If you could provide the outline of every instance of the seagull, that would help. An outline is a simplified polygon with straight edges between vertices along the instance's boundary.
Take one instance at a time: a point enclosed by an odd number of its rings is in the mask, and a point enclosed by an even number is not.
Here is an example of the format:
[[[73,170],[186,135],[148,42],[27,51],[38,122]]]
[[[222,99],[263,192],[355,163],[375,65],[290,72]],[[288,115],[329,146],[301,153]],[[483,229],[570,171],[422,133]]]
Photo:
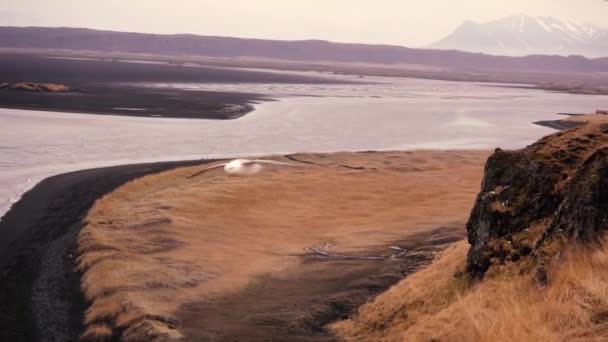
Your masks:
[[[267,164],[289,166],[301,166],[297,164],[277,161],[272,160],[258,159],[249,160],[251,159],[236,159],[229,162],[218,164],[205,168],[187,178],[193,178],[198,176],[207,171],[218,168],[223,167],[224,171],[227,175],[246,176],[253,175],[257,173],[262,170],[263,164]]]

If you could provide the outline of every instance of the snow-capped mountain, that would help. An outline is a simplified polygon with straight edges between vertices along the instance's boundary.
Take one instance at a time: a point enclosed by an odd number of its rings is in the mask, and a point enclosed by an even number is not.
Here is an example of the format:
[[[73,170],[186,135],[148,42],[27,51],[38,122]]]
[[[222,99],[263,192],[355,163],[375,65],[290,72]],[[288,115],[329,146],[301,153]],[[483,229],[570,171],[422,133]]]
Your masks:
[[[445,49],[452,49],[500,55],[509,55],[514,56],[536,54],[561,55],[583,55],[589,57],[608,57],[608,30],[602,29],[594,25],[576,23],[549,17],[533,17],[520,15],[522,16],[513,16],[485,23],[477,23],[470,21],[466,21],[462,24],[451,34],[431,46],[432,48]]]

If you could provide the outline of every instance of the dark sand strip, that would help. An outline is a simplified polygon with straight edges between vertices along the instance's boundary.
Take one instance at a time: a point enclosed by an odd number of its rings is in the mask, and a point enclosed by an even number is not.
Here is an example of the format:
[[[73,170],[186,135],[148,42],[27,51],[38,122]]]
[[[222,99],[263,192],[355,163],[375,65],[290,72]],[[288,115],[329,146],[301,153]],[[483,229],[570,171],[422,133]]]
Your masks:
[[[586,124],[587,123],[579,121],[561,120],[543,120],[545,121],[540,121],[532,122],[537,125],[546,127],[561,131],[579,127]]]
[[[194,91],[163,89],[154,89],[132,86],[118,86],[110,84],[88,86],[85,91],[65,93],[30,92],[10,90],[0,90],[0,108],[58,112],[67,113],[143,117],[149,118],[198,119],[230,120],[239,118],[253,111],[255,104],[272,100],[257,94],[201,91]]]
[[[349,82],[322,77],[283,73],[202,66],[190,67],[172,64],[125,63],[115,59],[79,60],[56,59],[34,54],[20,54],[0,53],[0,84],[7,82],[5,87],[0,87],[0,107],[4,108],[51,111],[86,114],[101,114],[127,116],[228,120],[238,118],[253,111],[256,103],[272,100],[262,94],[197,90],[195,85],[212,83],[229,84],[249,83],[316,84],[344,84]],[[8,85],[20,82],[53,83],[67,85],[71,92],[14,91]],[[189,89],[173,87],[177,84],[190,84]],[[155,87],[145,86],[150,83],[166,85]]]
[[[95,200],[132,179],[181,166],[201,164],[206,161],[183,161],[120,166],[95,169],[69,173],[47,178],[25,194],[0,221],[0,326],[0,341],[66,341],[75,339],[82,330],[81,322],[85,306],[80,290],[80,275],[74,272],[75,238],[81,226],[81,221]],[[64,314],[67,308],[69,315]]]

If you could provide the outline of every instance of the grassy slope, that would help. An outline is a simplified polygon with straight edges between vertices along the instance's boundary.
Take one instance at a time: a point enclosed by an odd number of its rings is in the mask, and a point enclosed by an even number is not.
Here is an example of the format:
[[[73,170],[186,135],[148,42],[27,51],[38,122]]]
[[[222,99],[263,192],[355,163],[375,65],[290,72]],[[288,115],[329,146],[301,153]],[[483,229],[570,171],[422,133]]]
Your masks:
[[[330,329],[347,341],[582,341],[608,341],[608,238],[595,245],[587,247],[574,243],[557,253],[552,253],[550,259],[542,262],[547,266],[547,284],[540,284],[532,270],[536,261],[532,258],[522,258],[518,262],[494,263],[482,281],[473,284],[463,272],[468,245],[465,241],[455,245],[428,268],[404,280],[359,310],[352,318],[333,324]],[[605,135],[598,134],[608,119],[604,114],[570,118],[577,121],[590,122],[586,126],[547,138],[537,151],[535,157],[550,160],[556,165],[559,161],[551,157],[565,148],[571,148],[581,163],[594,151],[606,145]],[[530,234],[534,235],[536,230],[543,227],[538,224],[530,227]],[[576,168],[571,165],[563,171],[573,173]],[[552,222],[548,219],[541,222],[545,224]]]
[[[553,280],[545,287],[540,287],[530,275],[515,275],[505,272],[485,280],[480,284],[471,287],[457,274],[463,267],[468,245],[464,241],[451,247],[432,265],[408,278],[360,309],[357,315],[350,319],[333,325],[332,330],[346,340],[353,341],[514,341],[606,341],[608,337],[608,324],[605,319],[608,308],[608,244],[604,243],[601,248],[591,249],[572,247],[550,267],[549,276]]]

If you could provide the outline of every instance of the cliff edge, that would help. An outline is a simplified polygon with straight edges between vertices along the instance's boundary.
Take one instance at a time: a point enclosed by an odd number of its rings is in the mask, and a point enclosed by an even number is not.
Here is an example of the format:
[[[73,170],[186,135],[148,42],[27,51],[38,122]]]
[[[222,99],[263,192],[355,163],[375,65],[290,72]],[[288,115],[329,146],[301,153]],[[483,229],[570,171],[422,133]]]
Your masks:
[[[468,253],[466,270],[476,279],[482,278],[492,265],[503,265],[510,262],[519,262],[542,271],[544,260],[560,251],[566,241],[594,242],[608,226],[608,122],[593,122],[584,126],[550,135],[519,151],[505,151],[498,149],[487,160],[482,186],[467,224],[468,239],[471,246]]]

